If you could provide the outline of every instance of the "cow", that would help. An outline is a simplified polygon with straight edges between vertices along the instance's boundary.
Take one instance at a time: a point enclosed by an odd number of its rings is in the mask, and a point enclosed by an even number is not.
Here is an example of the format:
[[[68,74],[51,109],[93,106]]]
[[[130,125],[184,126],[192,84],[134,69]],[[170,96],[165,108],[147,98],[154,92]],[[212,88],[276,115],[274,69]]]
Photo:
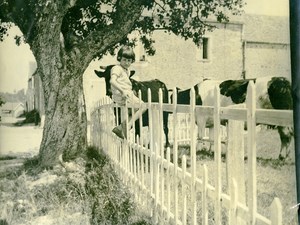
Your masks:
[[[135,71],[131,71],[130,78],[132,85],[132,89],[136,96],[140,90],[142,94],[142,101],[148,102],[148,89],[152,90],[151,91],[151,98],[152,102],[159,102],[159,89],[163,90],[162,91],[163,97],[163,103],[168,103],[168,90],[165,84],[161,81],[157,79],[146,81],[137,81],[131,77],[135,74]],[[103,66],[99,67],[105,71],[94,70],[95,74],[99,77],[105,79],[106,89],[106,95],[112,98],[111,86],[110,82],[111,70],[114,65],[107,66]],[[168,118],[169,112],[163,112],[163,128],[165,136],[165,142],[166,140],[165,146],[168,147],[170,146],[168,135],[169,131],[168,126]],[[149,126],[148,115],[148,109],[142,114],[142,122],[143,126]],[[137,120],[135,123],[135,129],[136,135],[140,135],[140,128],[139,123]]]
[[[196,101],[196,105],[210,106],[214,106],[214,89],[217,85],[220,90],[220,101],[221,107],[225,107],[240,104],[244,104],[246,100],[248,84],[251,80],[255,83],[256,93],[256,107],[259,109],[268,109],[291,110],[293,107],[292,103],[291,84],[287,78],[283,77],[264,77],[262,78],[231,80],[220,80],[206,79],[197,84],[193,87],[195,91]],[[279,155],[279,159],[287,158],[289,154],[288,148],[294,135],[293,128],[285,126],[277,126],[277,127],[281,142],[281,146]],[[212,119],[204,115],[196,115],[196,122],[198,126],[198,138],[202,138],[205,126],[212,126],[209,120]],[[177,100],[178,104],[189,104],[189,95],[190,89],[188,89],[183,91],[177,90]],[[282,155],[284,149],[286,153],[284,158]]]

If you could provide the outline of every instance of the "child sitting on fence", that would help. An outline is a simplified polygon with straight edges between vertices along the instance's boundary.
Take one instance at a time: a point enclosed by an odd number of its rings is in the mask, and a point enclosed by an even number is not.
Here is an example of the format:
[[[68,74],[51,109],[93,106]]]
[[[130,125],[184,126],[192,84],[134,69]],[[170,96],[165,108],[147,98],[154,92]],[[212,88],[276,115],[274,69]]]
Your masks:
[[[110,81],[112,94],[112,98],[115,103],[120,106],[125,106],[125,102],[132,104],[139,103],[139,98],[135,96],[132,90],[132,84],[129,78],[130,74],[130,69],[131,64],[135,61],[135,54],[132,48],[128,46],[124,46],[118,51],[117,60],[121,63],[114,66],[111,70],[111,77]],[[112,131],[119,137],[123,139],[127,137],[127,126],[124,120],[120,125],[116,126]],[[133,124],[138,118],[139,116],[139,112],[138,110],[133,113],[131,118],[128,123],[129,129]],[[142,113],[146,110],[144,109]]]

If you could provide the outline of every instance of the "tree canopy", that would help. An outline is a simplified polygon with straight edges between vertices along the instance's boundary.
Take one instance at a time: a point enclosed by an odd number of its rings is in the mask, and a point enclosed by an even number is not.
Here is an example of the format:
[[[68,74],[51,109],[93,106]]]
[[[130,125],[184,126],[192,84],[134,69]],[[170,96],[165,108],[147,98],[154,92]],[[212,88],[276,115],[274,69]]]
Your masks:
[[[229,12],[234,15],[240,13],[243,5],[243,0],[146,0],[134,1],[108,0],[67,0],[55,3],[48,1],[40,1],[31,0],[27,1],[15,0],[10,1],[6,0],[1,0],[0,17],[1,22],[0,35],[2,41],[11,24],[3,22],[13,22],[19,26],[24,35],[23,40],[31,45],[39,34],[39,29],[42,23],[44,17],[53,17],[53,25],[56,20],[60,20],[59,27],[64,40],[64,45],[66,50],[70,51],[77,45],[83,48],[88,46],[87,42],[94,42],[95,45],[106,33],[111,34],[119,31],[115,28],[126,26],[126,18],[130,19],[136,15],[134,23],[123,32],[117,43],[112,44],[106,50],[111,52],[121,44],[127,43],[134,44],[134,40],[128,40],[127,34],[135,30],[139,32],[141,41],[149,54],[154,54],[153,43],[151,35],[156,29],[162,29],[175,34],[185,39],[192,39],[194,43],[198,45],[201,41],[201,37],[206,31],[215,28],[207,22],[209,18],[220,22],[227,22],[229,19]],[[100,57],[107,51],[98,51],[93,53],[94,57]],[[51,11],[51,4],[55,4],[55,11]],[[21,41],[21,37],[17,37],[17,42]]]
[[[14,24],[18,26],[23,33],[23,37],[16,37],[17,43],[25,42],[29,45],[37,63],[37,74],[41,77],[45,107],[45,123],[43,137],[40,149],[40,161],[42,166],[51,166],[58,162],[59,155],[63,153],[64,159],[71,159],[86,148],[87,142],[86,134],[87,124],[85,112],[82,108],[82,95],[83,91],[82,76],[92,59],[101,58],[104,54],[111,53],[122,44],[134,45],[137,40],[128,36],[133,32],[138,32],[140,39],[149,55],[154,54],[152,34],[156,30],[164,30],[186,39],[191,39],[198,46],[201,42],[201,38],[206,31],[214,28],[209,21],[227,22],[230,14],[237,14],[241,12],[243,4],[242,0],[111,0],[0,0],[0,40],[4,39],[8,33],[9,28]]]

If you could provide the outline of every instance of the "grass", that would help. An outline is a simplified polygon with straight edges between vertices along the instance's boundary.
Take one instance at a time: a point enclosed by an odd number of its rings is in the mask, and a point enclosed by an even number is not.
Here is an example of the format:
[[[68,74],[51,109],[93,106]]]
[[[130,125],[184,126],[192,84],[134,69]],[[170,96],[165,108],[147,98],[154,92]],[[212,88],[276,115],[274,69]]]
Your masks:
[[[17,159],[17,157],[15,156],[5,155],[7,156],[0,156],[0,161],[10,160]]]
[[[0,224],[54,224],[85,224],[99,225],[101,224],[110,225],[126,224],[139,225],[146,225],[150,224],[150,218],[146,217],[143,212],[139,211],[134,204],[132,195],[121,183],[112,166],[109,159],[95,148],[91,147],[87,149],[86,153],[73,162],[77,166],[77,170],[73,172],[68,172],[63,166],[57,166],[52,170],[36,173],[34,169],[38,163],[37,158],[27,159],[22,166],[6,173],[1,177],[0,184],[0,203],[2,207],[2,211],[0,215]]]
[[[296,195],[295,155],[293,153],[294,143],[292,143],[290,147],[291,151],[290,158],[284,160],[278,159],[280,144],[280,139],[276,130],[263,129],[257,132],[257,164],[256,168],[257,182],[257,205],[258,213],[270,219],[270,207],[275,197],[279,198],[282,204],[283,224],[286,225],[297,225],[297,208],[292,208],[297,204]],[[198,178],[202,179],[203,169],[203,165],[206,164],[208,171],[209,184],[215,186],[216,166],[214,162],[214,151],[207,148],[203,148],[197,151],[196,173]],[[181,216],[183,201],[181,193],[182,189],[182,182],[171,179],[171,211],[174,212],[175,205],[174,202],[174,197],[175,187],[178,188],[179,208],[179,217]],[[184,154],[187,158],[187,171],[191,172],[190,146],[187,144],[180,144],[178,150],[178,163],[181,168],[182,166],[182,157]],[[226,162],[226,149],[224,145],[222,145],[222,162],[221,166],[222,190],[224,193],[228,193]],[[210,198],[208,200],[208,206],[209,224],[214,224],[214,207]],[[201,207],[202,202],[201,193],[200,191],[197,195],[197,216],[199,224],[202,216]],[[248,157],[246,152],[244,159],[244,164],[245,184],[247,184],[249,171],[248,168]],[[222,214],[222,224],[228,224],[228,213],[223,207]],[[187,190],[187,201],[189,204],[191,197],[189,187]],[[191,212],[189,207],[187,219],[189,223],[192,216]],[[148,174],[146,184],[150,186],[150,175]],[[166,185],[164,195],[167,196]],[[171,161],[173,161],[173,155],[171,155]],[[245,145],[247,143],[245,139]]]
[[[283,212],[283,224],[288,225],[297,225],[297,209],[292,207],[297,204],[296,193],[295,157],[293,153],[294,143],[291,144],[290,149],[291,149],[290,158],[283,160],[278,158],[279,153],[280,141],[278,134],[276,130],[263,129],[257,133],[257,164],[256,168],[257,174],[257,204],[259,213],[268,217],[270,216],[270,212],[269,208],[274,198],[278,197],[281,201]],[[214,185],[215,181],[214,179],[216,172],[215,165],[213,160],[214,156],[213,152],[206,149],[197,151],[197,173],[198,177],[202,177],[202,165],[206,164],[208,168],[209,178],[209,183]],[[227,188],[226,171],[226,152],[223,148],[222,153],[222,187],[225,192]],[[180,146],[178,156],[183,152],[187,155],[189,154],[189,146]],[[248,167],[248,161],[247,154],[245,154],[245,181],[247,184]]]
[[[31,158],[26,160],[20,169],[11,168],[0,173],[0,202],[1,206],[0,217],[0,224],[64,224],[117,224],[148,225],[151,220],[147,217],[145,212],[136,207],[133,202],[133,197],[120,181],[107,157],[94,148],[90,148],[81,158],[74,162],[81,166],[79,171],[70,173],[61,167],[57,167],[50,171],[45,171],[36,174],[35,168],[38,162],[38,158]],[[275,197],[279,197],[283,206],[283,225],[296,225],[296,210],[290,208],[296,204],[294,155],[290,161],[278,160],[278,149],[280,145],[277,132],[272,130],[261,130],[257,136],[257,178],[258,200],[258,209],[261,214],[268,216],[270,203]],[[197,152],[197,175],[201,177],[203,164],[207,164],[209,171],[209,183],[214,184],[214,176],[215,172],[213,160],[213,152],[203,149]],[[226,175],[225,154],[222,150],[222,182],[226,190]],[[190,150],[188,145],[180,147],[178,160],[180,165],[182,155],[188,155]],[[198,197],[198,219],[201,215],[201,196]],[[15,161],[3,155],[1,166],[6,161]],[[209,214],[211,225],[213,214],[213,206],[210,205],[211,210]],[[247,156],[244,163],[247,164]]]

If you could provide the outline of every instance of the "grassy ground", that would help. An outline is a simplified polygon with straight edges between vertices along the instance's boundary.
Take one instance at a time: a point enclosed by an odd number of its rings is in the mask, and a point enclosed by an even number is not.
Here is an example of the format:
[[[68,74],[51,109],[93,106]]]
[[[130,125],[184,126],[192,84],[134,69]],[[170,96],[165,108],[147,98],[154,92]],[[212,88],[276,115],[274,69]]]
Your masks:
[[[258,200],[257,198],[258,212],[268,218],[270,215],[270,210],[269,208],[274,198],[278,197],[282,203],[283,215],[283,225],[298,225],[297,218],[297,208],[292,208],[297,204],[296,189],[295,159],[294,148],[294,143],[291,144],[290,148],[291,152],[289,158],[283,161],[278,159],[280,144],[280,140],[277,131],[264,128],[257,132],[257,192]],[[213,159],[213,151],[203,150],[198,152],[197,157],[197,176],[201,178],[203,169],[203,164],[206,164],[208,168],[209,180],[210,184],[214,185],[215,181],[214,180],[216,168]],[[226,156],[226,152],[224,146],[222,146],[222,188],[225,193],[227,192]],[[181,146],[179,149],[179,155],[189,154],[189,146]],[[247,176],[248,172],[247,168],[249,160],[245,159],[245,171],[244,169],[246,184],[247,182]]]
[[[57,166],[52,170],[36,173],[34,169],[37,163],[36,157],[42,136],[42,129],[35,127],[31,124],[23,126],[12,126],[17,120],[10,118],[5,118],[0,125],[0,220],[0,225],[42,225],[64,225],[69,224],[75,225],[102,224],[109,225],[120,224],[145,225],[150,224],[150,219],[146,217],[144,213],[137,208],[133,201],[132,195],[121,183],[119,179],[114,172],[109,159],[94,148],[89,148],[87,152],[73,162]]]
[[[109,159],[94,148],[88,148],[87,153],[73,162],[57,166],[52,170],[36,174],[34,171],[37,161],[35,158],[25,160],[23,166],[9,170],[0,172],[0,188],[1,192],[0,199],[0,203],[2,207],[0,224],[8,224],[12,225],[27,224],[59,225],[72,224],[81,224],[85,225],[92,224],[103,224],[107,225],[128,224],[143,225],[150,224],[150,219],[144,216],[143,212],[139,211],[134,204],[132,195],[121,183],[119,179],[115,174]]]
[[[1,207],[0,216],[0,224],[41,224],[45,225],[80,224],[149,224],[150,219],[133,204],[133,197],[121,183],[106,157],[95,153],[81,157],[75,163],[76,171],[69,171],[60,165],[53,170],[37,174],[32,172],[35,162],[33,156],[37,154],[42,134],[42,129],[30,126],[16,127],[6,124],[0,127],[0,203]],[[280,144],[278,135],[276,131],[263,129],[257,133],[257,173],[258,211],[264,215],[269,216],[269,207],[274,197],[279,197],[283,207],[283,225],[297,225],[296,210],[291,208],[296,204],[296,190],[294,146],[291,146],[291,157],[286,161],[277,160]],[[198,153],[197,172],[201,178],[203,163],[208,166],[210,177],[209,183],[213,184],[215,171],[212,152],[204,151]],[[226,168],[225,161],[222,165],[222,182],[226,191]],[[188,154],[189,148],[185,146],[181,146],[179,155]]]

